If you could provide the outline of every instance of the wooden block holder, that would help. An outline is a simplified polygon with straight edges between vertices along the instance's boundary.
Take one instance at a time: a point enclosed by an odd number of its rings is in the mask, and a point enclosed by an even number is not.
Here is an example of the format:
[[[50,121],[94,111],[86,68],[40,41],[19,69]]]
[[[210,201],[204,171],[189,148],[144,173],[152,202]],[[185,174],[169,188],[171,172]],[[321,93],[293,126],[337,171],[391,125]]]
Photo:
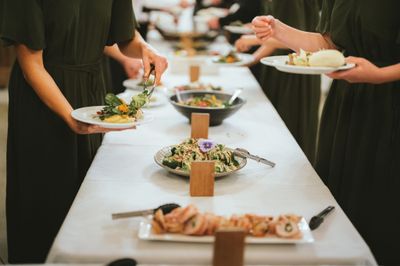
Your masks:
[[[214,196],[215,168],[215,163],[211,161],[199,161],[191,163],[190,182],[190,196],[195,197]],[[208,138],[209,118],[209,114],[199,113],[192,113],[191,120],[191,138],[195,138],[197,139],[201,138],[206,139]]]
[[[207,113],[192,113],[190,123],[191,121],[191,138],[197,138],[195,139],[201,138],[208,139],[208,133],[209,127],[210,115]]]
[[[244,230],[238,229],[224,229],[216,232],[215,237],[213,259],[213,266],[244,266],[244,254],[245,238],[246,234]]]
[[[200,78],[200,66],[198,65],[190,65],[189,70],[190,81],[191,83],[193,82],[197,82]]]

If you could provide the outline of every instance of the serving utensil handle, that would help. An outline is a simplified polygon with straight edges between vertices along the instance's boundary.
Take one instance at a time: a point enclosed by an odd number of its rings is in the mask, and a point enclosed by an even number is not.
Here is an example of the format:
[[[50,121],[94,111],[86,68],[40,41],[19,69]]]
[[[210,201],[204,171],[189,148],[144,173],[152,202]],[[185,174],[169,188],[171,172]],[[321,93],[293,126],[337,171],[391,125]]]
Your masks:
[[[154,213],[154,209],[147,209],[149,210],[133,211],[129,212],[113,213],[112,215],[112,220],[119,219],[134,217],[150,215]]]
[[[234,151],[235,154],[241,157],[242,157],[254,160],[260,163],[262,163],[268,165],[272,167],[275,167],[276,164],[275,163],[264,158],[260,157],[259,156],[250,154],[247,150],[240,148],[236,148]]]

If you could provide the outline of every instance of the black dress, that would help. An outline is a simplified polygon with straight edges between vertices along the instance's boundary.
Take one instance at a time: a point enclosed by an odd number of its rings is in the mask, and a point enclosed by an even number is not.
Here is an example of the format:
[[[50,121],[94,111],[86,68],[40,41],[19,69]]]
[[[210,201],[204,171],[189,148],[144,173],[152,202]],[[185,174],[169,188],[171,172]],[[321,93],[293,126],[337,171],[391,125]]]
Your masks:
[[[318,115],[320,100],[320,87],[321,85],[320,76],[292,74],[281,72],[272,67],[263,66],[261,76],[260,82],[265,93],[268,97],[303,151],[311,163],[314,163],[316,148],[318,121]],[[278,19],[291,26],[303,30],[310,31],[314,30],[318,23],[319,19],[319,5],[317,0],[264,0],[264,12],[272,15]],[[273,55],[286,55],[294,51],[286,50],[279,50]]]
[[[325,104],[321,124],[316,166],[317,171],[357,229],[366,241],[381,265],[400,264],[398,253],[400,249],[400,228],[397,223],[400,219],[400,154],[400,81],[378,85],[362,83],[352,84],[342,80],[334,80]],[[343,50],[346,56],[364,57],[380,67],[400,63],[400,21],[398,13],[400,9],[400,1],[396,0],[375,1],[371,0],[330,0],[324,2],[321,23],[319,27],[320,32],[329,34],[336,46]]]
[[[68,211],[101,141],[102,135],[77,135],[72,132],[63,120],[50,110],[41,100],[25,80],[20,67],[17,62],[13,68],[9,86],[9,120],[7,158],[7,190],[6,207],[9,259],[9,263],[42,263]],[[43,58],[45,67],[57,84],[73,108],[103,104],[105,89],[101,59],[102,59],[104,46],[132,39],[134,34],[134,18],[131,0],[2,0],[0,13],[2,19],[0,35],[5,44],[21,43],[34,50],[43,50]]]

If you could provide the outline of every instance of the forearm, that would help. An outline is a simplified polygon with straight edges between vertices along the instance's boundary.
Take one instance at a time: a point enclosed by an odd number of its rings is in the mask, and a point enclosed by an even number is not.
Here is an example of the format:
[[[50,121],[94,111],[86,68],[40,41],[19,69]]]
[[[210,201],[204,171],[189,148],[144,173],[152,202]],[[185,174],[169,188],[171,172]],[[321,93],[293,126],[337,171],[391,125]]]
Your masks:
[[[385,67],[380,68],[381,75],[381,79],[382,83],[398,81],[400,80],[400,63],[397,64]]]
[[[39,97],[48,107],[65,121],[68,123],[72,118],[70,115],[73,109],[58,87],[53,79],[44,67],[42,60],[36,60],[31,57],[38,57],[38,55],[32,55],[26,47],[21,45],[17,45],[16,48],[17,54],[17,58],[20,66],[24,74],[25,79],[27,82],[33,89]],[[42,56],[40,52],[40,57]]]
[[[123,55],[134,58],[142,58],[143,54],[143,52],[142,54],[143,49],[152,49],[150,45],[145,42],[138,31],[135,31],[135,36],[131,41],[123,43],[118,44],[118,47],[120,51],[121,51]]]
[[[297,52],[301,49],[307,51],[314,52],[323,49],[336,49],[330,38],[319,33],[308,32],[299,30],[289,26],[285,24],[278,20],[275,20],[276,25],[274,38],[280,42],[285,46]]]
[[[114,46],[106,46],[104,49],[104,54],[112,58],[122,64],[125,59],[127,58],[120,50],[117,44],[112,45]]]

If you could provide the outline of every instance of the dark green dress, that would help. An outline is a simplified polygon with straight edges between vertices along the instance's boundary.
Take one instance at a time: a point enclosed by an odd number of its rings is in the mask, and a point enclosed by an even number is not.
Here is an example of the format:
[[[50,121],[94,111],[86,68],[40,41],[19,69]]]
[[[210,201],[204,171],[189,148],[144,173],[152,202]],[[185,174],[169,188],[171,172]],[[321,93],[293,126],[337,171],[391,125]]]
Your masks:
[[[325,104],[321,124],[316,166],[317,171],[357,229],[365,239],[380,264],[388,265],[400,263],[399,253],[400,249],[400,229],[399,224],[400,218],[400,81],[380,85],[366,84],[353,84],[340,80],[334,80]],[[373,0],[330,0],[324,2],[322,17],[319,32],[330,34],[335,45],[344,51],[346,56],[364,57],[379,66],[387,66],[400,62],[400,1],[396,0],[377,1]]]
[[[263,68],[260,82],[265,93],[268,97],[292,134],[308,158],[310,162],[314,163],[316,145],[318,122],[318,114],[320,99],[320,76],[302,75],[285,73],[277,70],[275,68],[264,66]],[[287,24],[296,28],[310,31],[314,30],[318,23],[319,17],[319,6],[317,0],[264,0],[264,13],[272,15]],[[294,51],[286,50],[279,50],[273,55],[286,55]]]
[[[9,259],[10,263],[43,263],[48,251],[62,223],[101,142],[102,135],[75,135],[65,123],[42,102],[25,80],[17,62],[12,71],[9,88],[9,119],[7,161],[7,193],[6,206]],[[105,91],[101,60],[103,55],[104,46],[132,39],[134,32],[134,20],[131,0],[0,0],[1,38],[7,44],[22,43],[34,50],[43,50],[44,65],[59,87],[73,108],[102,104]]]

